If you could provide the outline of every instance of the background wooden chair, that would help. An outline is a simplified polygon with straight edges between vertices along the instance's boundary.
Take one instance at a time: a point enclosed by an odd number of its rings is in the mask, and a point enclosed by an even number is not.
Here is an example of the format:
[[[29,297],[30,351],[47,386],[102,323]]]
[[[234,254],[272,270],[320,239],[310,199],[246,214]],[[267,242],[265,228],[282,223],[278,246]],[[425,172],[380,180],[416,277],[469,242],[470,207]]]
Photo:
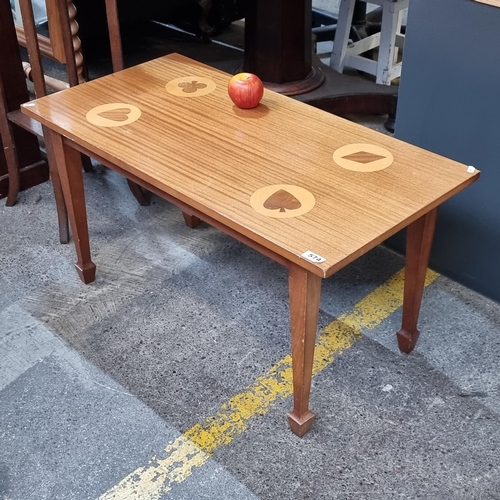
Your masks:
[[[25,65],[26,74],[33,81],[35,97],[42,97],[47,94],[47,83],[56,90],[61,90],[68,86],[78,85],[84,81],[83,74],[83,57],[81,53],[81,43],[76,35],[77,29],[75,18],[76,10],[70,0],[55,0],[57,9],[52,11],[52,15],[58,16],[56,25],[60,28],[60,32],[68,79],[68,83],[58,81],[45,75],[42,63],[40,41],[36,29],[33,8],[30,0],[19,0],[19,4],[23,21],[22,44],[26,46],[29,58],[29,65]],[[58,218],[60,241],[66,244],[69,240],[69,231],[67,213],[51,147],[49,143],[45,142],[46,152],[54,189]],[[0,131],[3,141],[9,144],[13,142],[12,129],[11,123],[16,125],[43,139],[43,131],[40,125],[27,118],[19,109],[4,113],[7,117],[7,122],[0,120]],[[113,70],[123,69],[123,60],[116,4],[108,10],[108,21],[111,27],[110,32],[112,43]],[[14,154],[9,154],[6,159],[9,167],[9,172],[13,172],[12,181],[9,185],[9,192],[6,204],[13,205],[19,192],[19,178],[14,173],[19,170],[17,160]],[[142,188],[129,180],[128,184],[135,197],[141,205],[149,205],[149,200]],[[90,159],[84,157],[82,164],[87,172],[92,169]]]
[[[18,110],[20,105],[29,99],[29,94],[25,82],[12,14],[9,0],[0,0],[0,145],[4,146],[0,149],[0,198],[6,197],[6,206],[14,205],[19,191],[47,181],[49,177],[48,166],[41,153],[37,138],[22,128],[10,122],[8,114],[13,111]]]

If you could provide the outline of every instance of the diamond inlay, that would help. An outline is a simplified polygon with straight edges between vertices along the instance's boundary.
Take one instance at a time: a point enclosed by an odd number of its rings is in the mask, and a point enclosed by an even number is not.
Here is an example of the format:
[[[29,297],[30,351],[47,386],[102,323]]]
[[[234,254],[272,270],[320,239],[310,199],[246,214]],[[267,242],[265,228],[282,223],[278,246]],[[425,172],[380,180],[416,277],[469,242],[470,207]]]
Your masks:
[[[344,169],[356,172],[374,172],[388,168],[393,164],[394,159],[393,155],[389,150],[377,145],[366,143],[353,143],[342,146],[334,151],[333,155],[333,159],[336,164]]]
[[[364,151],[360,151],[343,157],[342,158],[360,163],[366,164],[382,159],[386,158],[385,156],[381,156],[376,154]]]

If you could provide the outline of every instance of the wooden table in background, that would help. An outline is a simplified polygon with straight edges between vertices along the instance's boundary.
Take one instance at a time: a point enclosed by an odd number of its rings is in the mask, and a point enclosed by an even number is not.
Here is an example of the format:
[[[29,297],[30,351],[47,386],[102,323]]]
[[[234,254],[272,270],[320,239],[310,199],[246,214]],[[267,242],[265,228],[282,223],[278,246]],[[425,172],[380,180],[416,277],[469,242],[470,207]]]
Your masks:
[[[312,426],[313,416],[308,407],[322,278],[327,278],[404,227],[408,228],[406,271],[402,327],[397,335],[400,349],[410,353],[418,337],[417,322],[438,206],[476,180],[480,172],[268,90],[257,108],[245,111],[234,107],[226,92],[229,75],[175,53],[29,103],[22,111],[42,123],[53,146],[69,212],[78,260],[75,267],[85,284],[95,279],[95,266],[91,259],[80,152],[84,152],[181,208],[191,222],[202,219],[267,256],[288,267],[293,367],[294,407],[288,418],[293,432],[303,436]]]
[[[357,114],[396,115],[398,86],[379,85],[362,77],[339,73],[322,63],[317,56],[312,57],[312,0],[253,0],[246,3],[245,28],[245,48],[243,70],[257,74],[265,82],[267,87],[285,95],[294,96],[298,100],[338,115]],[[362,7],[366,12],[366,4],[362,2]]]
[[[6,197],[11,192],[7,204],[11,205],[15,203],[18,190],[23,190],[48,180],[49,176],[48,165],[42,158],[37,138],[17,125],[10,123],[7,117],[8,113],[19,109],[20,105],[29,100],[29,95],[24,74],[9,0],[0,0],[0,143],[3,147],[0,153],[0,198]],[[10,183],[17,183],[18,187],[12,187]],[[5,161],[8,154],[9,161]],[[12,137],[13,143],[9,144]]]

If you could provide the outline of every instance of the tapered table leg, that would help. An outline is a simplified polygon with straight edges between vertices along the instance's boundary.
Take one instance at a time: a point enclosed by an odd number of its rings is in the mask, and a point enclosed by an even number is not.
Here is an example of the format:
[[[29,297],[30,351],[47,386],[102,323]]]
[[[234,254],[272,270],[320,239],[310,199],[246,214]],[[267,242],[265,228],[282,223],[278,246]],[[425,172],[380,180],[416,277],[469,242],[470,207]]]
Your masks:
[[[425,280],[437,217],[437,208],[435,208],[408,226],[407,232],[405,276],[404,296],[402,322],[402,328],[397,333],[398,344],[401,351],[408,353],[412,351],[415,346],[419,336],[419,332],[417,326],[421,304]]]
[[[64,143],[61,135],[47,129],[46,130],[48,134],[47,139],[51,144],[53,154],[60,180],[69,217],[77,255],[77,262],[75,265],[81,280],[85,283],[94,282],[96,266],[91,260],[88,228],[86,211],[81,154]]]
[[[46,152],[50,170],[50,176],[52,182],[57,211],[60,243],[65,244],[69,243],[70,236],[69,232],[68,215],[58,171],[57,169],[55,157],[52,146],[51,140],[48,139],[50,132],[43,126],[43,135],[44,133]]]
[[[127,179],[128,185],[132,193],[138,202],[142,206],[150,206],[150,198],[148,193],[139,185],[135,183],[129,179]]]
[[[55,197],[57,214],[58,218],[59,234],[60,243],[64,244],[68,244],[70,239],[67,210],[57,168],[53,165],[53,161],[48,153],[50,172]],[[47,154],[48,152],[48,147],[46,143]]]
[[[309,402],[317,325],[321,290],[321,278],[314,274],[292,263],[289,268],[289,282],[291,330],[294,403],[293,409],[288,415],[288,420],[292,431],[300,437],[306,434],[311,428],[314,416],[308,409]]]
[[[201,220],[197,217],[193,215],[183,212],[183,216],[185,223],[188,227],[193,229],[197,227],[200,224]]]

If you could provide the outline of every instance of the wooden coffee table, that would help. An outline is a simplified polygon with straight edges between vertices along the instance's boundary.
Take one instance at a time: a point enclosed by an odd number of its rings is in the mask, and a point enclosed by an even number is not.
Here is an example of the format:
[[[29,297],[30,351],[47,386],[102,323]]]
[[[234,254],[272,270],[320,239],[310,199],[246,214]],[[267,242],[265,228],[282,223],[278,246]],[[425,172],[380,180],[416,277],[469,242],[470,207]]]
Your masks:
[[[265,255],[288,267],[293,367],[294,407],[287,417],[293,432],[302,437],[311,428],[313,416],[308,407],[322,278],[327,278],[401,229],[407,227],[406,275],[402,327],[397,334],[400,349],[410,353],[418,338],[417,322],[438,206],[476,180],[480,172],[268,90],[258,107],[247,111],[234,107],[226,92],[229,75],[175,53],[26,104],[22,111],[43,124],[48,146],[53,148],[66,200],[78,258],[76,268],[85,284],[94,281],[95,266],[91,259],[80,152],[85,153],[181,208],[192,227],[202,219]]]

